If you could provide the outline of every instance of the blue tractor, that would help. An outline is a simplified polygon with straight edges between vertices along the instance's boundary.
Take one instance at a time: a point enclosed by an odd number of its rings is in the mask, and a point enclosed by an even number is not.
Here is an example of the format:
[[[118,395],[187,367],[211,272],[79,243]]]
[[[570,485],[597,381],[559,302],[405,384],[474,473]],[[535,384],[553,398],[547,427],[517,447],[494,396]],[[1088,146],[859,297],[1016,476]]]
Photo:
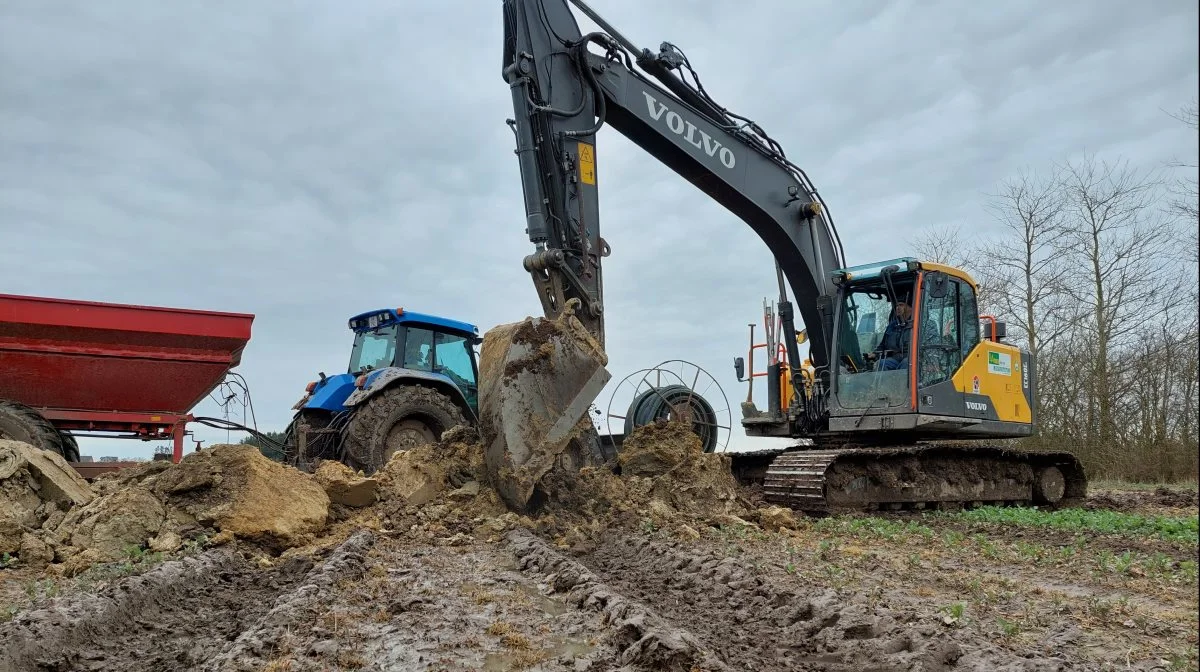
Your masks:
[[[357,315],[348,321],[354,340],[347,373],[328,376],[320,372],[318,380],[308,384],[305,395],[292,409],[298,411],[285,433],[286,460],[303,466],[321,459],[338,460],[369,475],[387,463],[393,453],[438,440],[442,433],[458,425],[476,425],[478,418],[478,367],[475,347],[482,342],[476,325],[399,308],[378,310]]]

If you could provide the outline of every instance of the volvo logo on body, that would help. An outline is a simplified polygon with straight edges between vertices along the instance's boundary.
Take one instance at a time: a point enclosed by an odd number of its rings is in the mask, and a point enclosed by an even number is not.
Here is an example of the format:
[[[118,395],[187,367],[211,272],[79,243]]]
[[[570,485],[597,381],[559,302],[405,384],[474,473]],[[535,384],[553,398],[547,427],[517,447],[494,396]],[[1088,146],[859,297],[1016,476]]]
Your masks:
[[[984,403],[975,402],[971,401],[967,401],[966,406],[968,410],[977,411],[986,411],[988,406]]]
[[[666,126],[674,133],[682,137],[690,144],[703,151],[710,157],[717,157],[723,166],[730,169],[735,168],[736,160],[734,153],[729,149],[690,122],[684,119],[677,113],[658,101],[649,92],[643,92],[645,97],[649,114],[656,121],[665,120]]]

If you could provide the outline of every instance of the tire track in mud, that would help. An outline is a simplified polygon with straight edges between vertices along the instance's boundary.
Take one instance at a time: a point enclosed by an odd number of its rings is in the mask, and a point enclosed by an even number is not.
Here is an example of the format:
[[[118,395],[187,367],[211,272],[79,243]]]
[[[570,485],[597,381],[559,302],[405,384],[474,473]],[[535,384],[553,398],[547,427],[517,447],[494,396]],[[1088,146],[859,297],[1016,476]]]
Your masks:
[[[689,672],[699,670],[710,672],[724,672],[731,669],[709,652],[695,635],[676,625],[671,624],[645,605],[621,595],[581,564],[555,551],[547,542],[527,531],[519,529],[510,532],[507,538],[522,571],[543,578],[554,593],[563,593],[577,607],[602,612],[611,643],[619,653],[616,658],[623,671],[630,668],[668,672]]]
[[[863,672],[869,670],[1073,670],[1060,660],[1024,657],[999,649],[983,639],[947,631],[931,619],[897,612],[881,605],[872,605],[864,595],[849,596],[827,589],[797,590],[780,586],[734,559],[636,535],[600,539],[595,548],[576,560],[566,559],[543,542],[523,541],[516,545],[518,555],[531,570],[551,573],[548,581],[555,590],[578,593],[578,585],[603,587],[584,591],[576,597],[606,608],[613,603],[642,604],[648,620],[660,623],[642,633],[677,633],[685,646],[677,652],[674,667],[650,666],[654,669],[688,669],[686,657],[698,651],[711,651],[720,662],[733,669],[773,672],[783,670],[818,670]],[[704,669],[716,669],[693,660]]]
[[[271,640],[305,604],[320,598],[334,576],[346,574],[346,558],[371,539],[360,534],[343,543],[324,564],[311,572],[312,561],[299,556],[267,570],[225,548],[165,562],[143,574],[123,579],[95,593],[53,599],[47,606],[20,615],[0,627],[0,672],[31,670],[109,672],[195,669],[214,670],[258,669],[262,663],[258,655],[271,649]]]

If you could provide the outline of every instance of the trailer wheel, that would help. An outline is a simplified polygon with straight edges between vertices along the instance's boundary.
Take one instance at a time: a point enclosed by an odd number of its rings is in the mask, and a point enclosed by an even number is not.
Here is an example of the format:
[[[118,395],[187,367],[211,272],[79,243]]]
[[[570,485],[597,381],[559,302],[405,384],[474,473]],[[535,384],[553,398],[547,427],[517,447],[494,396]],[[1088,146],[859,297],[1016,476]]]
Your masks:
[[[368,399],[354,413],[348,424],[343,447],[346,465],[370,475],[384,466],[395,452],[409,450],[418,446],[437,442],[444,432],[456,426],[467,424],[461,409],[448,397],[432,388],[416,385],[391,387]]]
[[[79,448],[77,441],[73,435],[67,432],[59,431],[60,443],[62,449],[61,453],[68,462],[78,462],[80,458]]]
[[[69,461],[79,461],[78,447],[74,445],[73,438],[70,446],[64,446],[59,431],[34,409],[15,402],[0,400],[0,438],[21,441],[41,449],[57,453]]]

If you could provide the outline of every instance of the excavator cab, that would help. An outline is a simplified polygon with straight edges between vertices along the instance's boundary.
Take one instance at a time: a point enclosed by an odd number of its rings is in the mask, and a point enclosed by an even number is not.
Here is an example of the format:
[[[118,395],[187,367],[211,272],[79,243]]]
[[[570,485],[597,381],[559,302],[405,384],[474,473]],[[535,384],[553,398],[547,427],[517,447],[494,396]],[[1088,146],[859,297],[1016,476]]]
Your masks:
[[[834,432],[907,432],[915,437],[930,438],[967,432],[993,436],[1024,436],[1032,433],[1032,391],[1028,386],[1029,356],[1013,346],[982,338],[975,281],[961,269],[903,257],[872,265],[840,269],[833,274],[838,288],[834,326],[829,429]]]

